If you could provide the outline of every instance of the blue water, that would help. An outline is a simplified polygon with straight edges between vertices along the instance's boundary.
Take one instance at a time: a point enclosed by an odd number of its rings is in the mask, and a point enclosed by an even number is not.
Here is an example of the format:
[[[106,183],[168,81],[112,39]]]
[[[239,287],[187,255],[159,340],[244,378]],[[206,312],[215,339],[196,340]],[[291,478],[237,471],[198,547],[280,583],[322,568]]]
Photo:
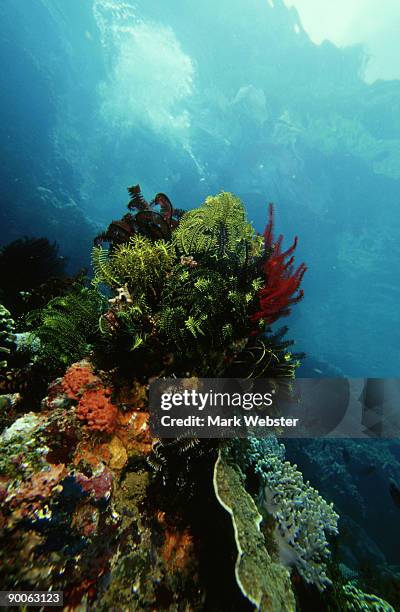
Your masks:
[[[399,257],[400,133],[400,81],[378,81],[368,86],[361,77],[365,58],[360,47],[339,49],[328,41],[319,46],[310,41],[295,11],[288,10],[282,0],[220,0],[216,5],[210,1],[176,0],[163,4],[154,0],[70,2],[66,0],[4,0],[1,4],[1,165],[0,169],[2,244],[22,235],[45,235],[58,241],[72,268],[87,262],[92,235],[124,212],[127,186],[138,181],[147,197],[164,190],[178,207],[197,207],[206,195],[224,189],[241,195],[258,230],[265,225],[267,201],[275,202],[277,227],[290,241],[295,234],[299,235],[298,261],[305,260],[309,269],[304,281],[305,299],[289,321],[299,349],[351,376],[396,376],[400,365],[397,309],[400,293]]]

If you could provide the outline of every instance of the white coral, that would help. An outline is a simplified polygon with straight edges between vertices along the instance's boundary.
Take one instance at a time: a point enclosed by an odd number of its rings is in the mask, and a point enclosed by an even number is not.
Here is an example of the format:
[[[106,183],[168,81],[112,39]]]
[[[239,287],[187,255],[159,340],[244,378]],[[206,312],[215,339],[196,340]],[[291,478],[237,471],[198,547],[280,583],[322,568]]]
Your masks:
[[[308,482],[304,482],[301,472],[297,470],[297,466],[284,461],[284,446],[272,441],[267,442],[251,441],[253,465],[262,482],[262,502],[267,510],[276,520],[275,535],[279,550],[281,562],[289,566],[296,566],[300,574],[306,582],[313,583],[322,591],[331,583],[326,573],[326,561],[330,553],[326,534],[338,534],[337,524],[339,517],[333,508],[333,504],[328,504]]]

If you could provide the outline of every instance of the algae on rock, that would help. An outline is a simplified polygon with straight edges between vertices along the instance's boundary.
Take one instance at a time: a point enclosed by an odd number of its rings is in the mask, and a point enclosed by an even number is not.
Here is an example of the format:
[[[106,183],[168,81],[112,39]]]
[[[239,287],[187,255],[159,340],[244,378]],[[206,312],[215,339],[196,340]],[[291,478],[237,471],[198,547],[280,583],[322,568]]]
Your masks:
[[[244,596],[259,610],[267,612],[279,612],[283,610],[290,612],[295,610],[295,600],[290,581],[290,573],[281,565],[273,561],[266,548],[264,537],[260,530],[260,524],[262,519],[252,498],[245,488],[243,474],[235,463],[229,460],[229,452],[221,448],[214,469],[214,487],[217,498],[222,507],[231,515],[237,549],[237,557],[235,571],[237,582]]]

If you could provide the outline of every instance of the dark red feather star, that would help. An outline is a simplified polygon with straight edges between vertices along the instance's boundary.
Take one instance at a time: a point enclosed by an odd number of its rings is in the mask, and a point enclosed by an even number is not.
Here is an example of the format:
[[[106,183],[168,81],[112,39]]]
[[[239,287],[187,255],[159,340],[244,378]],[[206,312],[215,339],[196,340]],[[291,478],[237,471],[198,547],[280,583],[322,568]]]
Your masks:
[[[293,254],[297,246],[297,236],[292,245],[286,251],[282,251],[283,235],[279,236],[275,243],[273,236],[273,205],[269,204],[269,219],[264,234],[264,241],[267,258],[264,265],[265,283],[258,293],[259,308],[251,317],[251,321],[256,322],[262,320],[269,326],[282,316],[287,316],[290,312],[292,305],[300,301],[304,294],[303,290],[299,289],[302,279],[307,268],[303,262],[295,271],[293,264],[294,260]]]

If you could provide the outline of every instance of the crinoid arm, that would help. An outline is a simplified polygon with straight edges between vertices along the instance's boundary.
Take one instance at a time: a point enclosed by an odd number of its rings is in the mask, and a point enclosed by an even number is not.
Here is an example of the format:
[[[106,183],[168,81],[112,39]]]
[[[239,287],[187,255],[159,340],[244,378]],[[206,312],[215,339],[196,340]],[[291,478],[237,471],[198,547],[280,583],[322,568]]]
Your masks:
[[[128,209],[131,210],[143,211],[149,209],[149,204],[144,198],[139,184],[128,187],[128,192],[131,197],[128,203]]]

